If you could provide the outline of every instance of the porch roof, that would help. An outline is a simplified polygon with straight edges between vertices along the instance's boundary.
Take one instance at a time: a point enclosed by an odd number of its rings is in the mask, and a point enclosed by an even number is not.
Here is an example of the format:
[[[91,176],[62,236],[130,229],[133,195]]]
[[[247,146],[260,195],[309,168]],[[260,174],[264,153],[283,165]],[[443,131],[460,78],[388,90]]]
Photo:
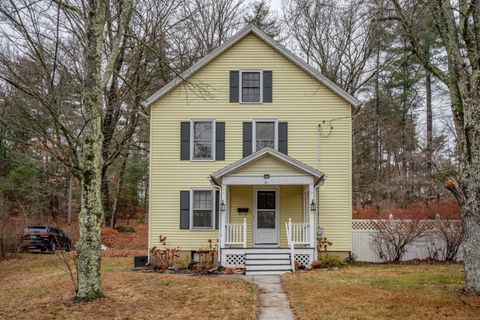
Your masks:
[[[215,172],[210,175],[210,179],[217,185],[221,184],[222,178],[226,176],[234,173],[240,169],[250,165],[254,166],[256,161],[266,156],[269,156],[285,165],[297,170],[302,175],[307,175],[313,178],[314,183],[317,184],[326,178],[326,175],[320,171],[296,159],[271,148],[266,147],[260,150]],[[266,172],[263,174],[270,174],[270,172]],[[293,177],[291,174],[289,176]]]

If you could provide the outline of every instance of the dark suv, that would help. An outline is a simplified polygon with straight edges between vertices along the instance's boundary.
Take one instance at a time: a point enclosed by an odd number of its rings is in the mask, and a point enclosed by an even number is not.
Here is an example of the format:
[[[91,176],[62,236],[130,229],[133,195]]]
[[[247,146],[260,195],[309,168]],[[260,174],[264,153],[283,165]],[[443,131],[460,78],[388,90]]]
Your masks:
[[[71,242],[67,235],[64,234],[60,229],[48,226],[30,226],[25,229],[22,238],[22,248],[26,251],[37,250],[54,252],[59,249],[62,249],[68,252],[71,250]]]

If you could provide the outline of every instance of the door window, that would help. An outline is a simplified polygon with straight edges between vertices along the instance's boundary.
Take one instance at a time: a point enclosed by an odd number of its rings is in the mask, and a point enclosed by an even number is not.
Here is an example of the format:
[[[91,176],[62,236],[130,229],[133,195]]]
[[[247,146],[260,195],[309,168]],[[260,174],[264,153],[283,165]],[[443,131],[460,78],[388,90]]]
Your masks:
[[[258,191],[257,200],[257,229],[276,229],[276,199],[275,195],[276,195],[275,191]]]

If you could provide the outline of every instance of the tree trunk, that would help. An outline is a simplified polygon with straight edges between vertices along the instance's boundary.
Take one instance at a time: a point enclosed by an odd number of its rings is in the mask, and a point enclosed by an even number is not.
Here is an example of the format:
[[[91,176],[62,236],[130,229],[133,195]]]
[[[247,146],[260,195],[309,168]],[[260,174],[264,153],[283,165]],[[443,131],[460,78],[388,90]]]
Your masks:
[[[112,216],[110,202],[110,191],[108,178],[106,174],[102,174],[101,192],[102,194],[102,202],[105,220],[105,225],[109,225]],[[103,168],[104,171],[107,168]]]
[[[70,225],[71,225],[72,217],[72,208],[73,190],[74,176],[72,175],[71,174],[69,179],[68,186],[68,193],[67,212],[67,224]]]
[[[476,88],[472,88],[470,92],[459,95],[452,94],[455,91],[451,89],[452,105],[461,105],[464,115],[463,119],[456,119],[457,134],[459,132],[459,151],[460,155],[459,164],[458,183],[455,178],[449,177],[445,177],[445,185],[454,195],[458,201],[461,207],[462,227],[464,231],[464,237],[463,246],[465,286],[465,290],[470,293],[480,295],[480,179],[480,96]],[[453,111],[458,110],[458,107],[452,107]],[[480,83],[480,74],[477,79]],[[458,99],[463,96],[463,100]]]
[[[81,208],[79,218],[79,225],[80,237],[77,245],[78,257],[78,287],[76,297],[77,301],[84,301],[93,300],[102,296],[100,273],[101,259],[101,224],[103,217],[101,190],[103,161],[102,154],[102,143],[103,139],[102,128],[102,116],[101,112],[103,96],[102,91],[101,68],[103,33],[105,21],[105,1],[90,0],[87,4],[87,15],[85,31],[86,37],[84,51],[84,67],[85,77],[83,87],[83,105],[87,119],[87,124],[83,136],[80,160],[81,184]]]
[[[459,175],[460,179],[460,185],[463,192],[463,200],[461,212],[462,216],[462,225],[464,229],[464,255],[465,277],[465,286],[466,290],[480,295],[480,94],[478,91],[480,88],[480,73],[473,82],[475,85],[468,94],[463,95],[466,99],[463,100],[465,142],[460,144],[461,154]]]
[[[433,125],[432,106],[432,102],[431,79],[431,74],[428,70],[425,81],[426,89],[426,123],[427,128],[426,145],[426,152],[427,168],[428,174],[432,174],[432,164],[433,142]]]
[[[110,221],[110,227],[113,228],[115,227],[116,219],[116,215],[118,208],[118,201],[121,194],[121,192],[125,170],[128,158],[128,155],[125,155],[123,159],[118,178],[117,185],[117,191],[112,208],[112,213]]]

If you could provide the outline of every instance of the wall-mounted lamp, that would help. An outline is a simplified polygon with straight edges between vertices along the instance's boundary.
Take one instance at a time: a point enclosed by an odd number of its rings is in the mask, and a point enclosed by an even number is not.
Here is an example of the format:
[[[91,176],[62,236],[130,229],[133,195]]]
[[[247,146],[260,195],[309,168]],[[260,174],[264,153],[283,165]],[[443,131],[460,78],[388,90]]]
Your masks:
[[[316,202],[315,204],[314,200],[312,200],[310,206],[310,210],[312,211],[316,211]]]
[[[226,208],[224,201],[222,201],[220,205],[220,211],[224,212]]]

